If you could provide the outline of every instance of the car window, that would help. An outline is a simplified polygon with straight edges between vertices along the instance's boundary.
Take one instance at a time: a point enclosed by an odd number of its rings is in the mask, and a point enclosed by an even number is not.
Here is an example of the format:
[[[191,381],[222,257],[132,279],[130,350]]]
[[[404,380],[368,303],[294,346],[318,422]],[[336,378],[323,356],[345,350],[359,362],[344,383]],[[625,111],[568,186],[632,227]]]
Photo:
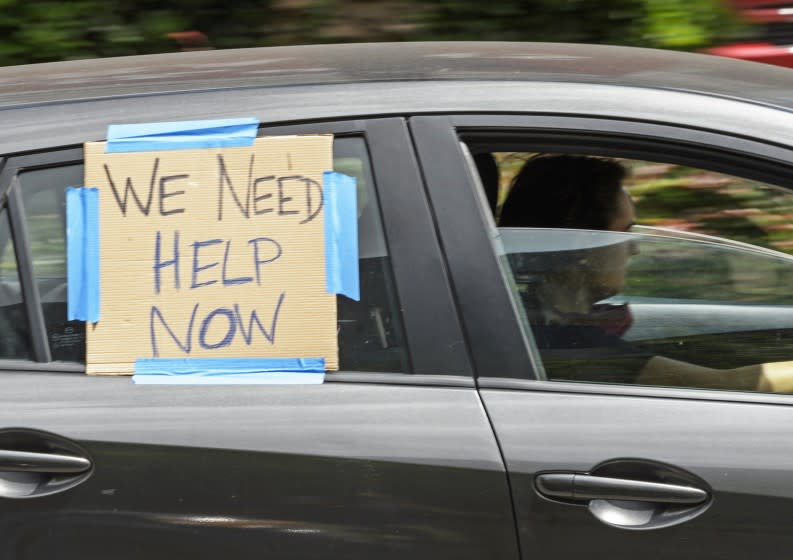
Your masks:
[[[550,379],[621,383],[635,383],[644,364],[655,355],[723,371],[765,362],[781,362],[793,359],[793,297],[778,279],[793,278],[793,258],[689,239],[643,234],[579,230],[502,228],[499,234],[518,298]],[[590,303],[586,293],[616,279],[624,284],[614,287],[614,293]],[[632,265],[633,261],[645,258],[653,260],[653,267]],[[676,273],[679,282],[670,281],[670,272]],[[679,286],[688,284],[685,295]]]
[[[358,190],[360,301],[354,301],[342,296],[337,297],[339,354],[340,370],[384,372],[408,372],[408,362],[401,320],[372,172],[365,141],[360,137],[345,137],[334,140],[334,170],[356,177]],[[43,308],[49,342],[53,360],[85,362],[85,325],[81,322],[66,320],[65,189],[69,186],[78,186],[83,184],[83,165],[70,165],[28,171],[18,174],[34,272]],[[10,250],[13,258],[13,245],[9,243]]]
[[[627,170],[623,184],[630,194],[636,208],[636,224],[667,228],[677,231],[699,233],[734,241],[738,241],[793,254],[793,195],[789,189],[727,174],[687,166],[624,158],[614,158]],[[496,178],[488,178],[486,169],[478,163],[484,187],[496,193],[499,213],[511,190],[514,179],[527,160],[541,155],[533,152],[496,152],[486,154],[497,162]],[[477,158],[485,157],[478,153]]]
[[[358,217],[360,283],[361,299],[357,302],[342,296],[338,297],[338,321],[340,369],[356,371],[408,372],[407,356],[399,307],[388,254],[369,156],[363,137],[343,137],[334,140],[334,170],[356,177]]]
[[[53,361],[85,361],[85,323],[78,321],[67,321],[66,305],[67,299],[65,206],[65,187],[82,185],[83,168],[80,164],[42,169],[20,173],[18,177],[21,191],[33,270],[43,310],[48,340]]]
[[[0,339],[0,358],[7,359],[27,359],[31,358],[30,335],[19,275],[16,255],[12,238],[7,208],[3,207],[0,211],[0,331],[4,335]]]
[[[520,319],[549,380],[793,392],[793,306],[793,194],[778,187],[702,169],[626,159],[600,159],[625,170],[621,183],[630,194],[635,218],[624,227],[596,226],[587,222],[598,203],[589,193],[579,200],[579,187],[593,194],[606,170],[588,167],[580,186],[561,185],[564,174],[553,171],[554,166],[577,166],[578,160],[526,153],[492,153],[498,165],[497,196],[490,198],[498,229],[494,236],[504,264],[503,270],[518,306]],[[526,223],[516,226],[515,202],[526,205]],[[515,191],[529,189],[552,189],[549,195],[534,190],[527,196],[510,198]],[[482,190],[489,187],[485,176],[477,163]],[[576,215],[576,206],[587,207]]]

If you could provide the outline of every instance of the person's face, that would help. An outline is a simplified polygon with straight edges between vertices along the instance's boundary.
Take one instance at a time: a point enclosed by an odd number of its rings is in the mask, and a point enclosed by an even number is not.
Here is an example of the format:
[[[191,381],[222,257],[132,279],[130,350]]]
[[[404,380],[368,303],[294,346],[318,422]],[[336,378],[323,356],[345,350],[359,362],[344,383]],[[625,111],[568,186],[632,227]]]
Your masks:
[[[607,229],[610,231],[621,232],[627,232],[635,223],[635,211],[633,202],[627,192],[623,189],[621,189],[616,201],[617,209]]]
[[[624,288],[625,280],[625,268],[630,257],[638,252],[633,242],[624,242],[604,247],[598,251],[597,264],[593,280],[593,285],[600,300],[620,292]],[[626,191],[621,190],[616,202],[617,209],[607,229],[616,232],[627,232],[635,223],[635,213],[633,203]]]

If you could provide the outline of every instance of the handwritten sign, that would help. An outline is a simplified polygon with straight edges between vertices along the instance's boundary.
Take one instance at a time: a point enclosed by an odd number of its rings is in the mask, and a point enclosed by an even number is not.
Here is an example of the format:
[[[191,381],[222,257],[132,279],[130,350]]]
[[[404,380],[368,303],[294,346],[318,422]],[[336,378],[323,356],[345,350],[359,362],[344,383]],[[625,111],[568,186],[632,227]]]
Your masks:
[[[327,370],[338,368],[335,296],[326,290],[322,172],[332,168],[332,135],[259,138],[249,147],[114,153],[105,153],[105,143],[85,144],[85,184],[99,188],[101,320],[87,326],[87,373],[92,374],[132,374],[138,358],[324,358]]]

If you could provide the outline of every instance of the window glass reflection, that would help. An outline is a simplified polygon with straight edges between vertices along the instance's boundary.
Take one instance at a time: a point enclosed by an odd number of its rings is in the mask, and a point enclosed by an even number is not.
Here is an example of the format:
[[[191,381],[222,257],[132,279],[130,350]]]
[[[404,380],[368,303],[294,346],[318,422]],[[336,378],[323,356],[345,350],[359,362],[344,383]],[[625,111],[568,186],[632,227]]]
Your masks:
[[[642,372],[658,356],[703,368],[715,368],[698,381],[659,379],[659,384],[754,389],[747,373],[746,386],[730,385],[726,370],[793,359],[793,298],[789,287],[793,278],[793,258],[785,254],[704,238],[694,239],[668,232],[638,234],[600,231],[500,228],[501,241],[516,292],[542,358],[547,374],[550,379],[619,383],[643,383]]]

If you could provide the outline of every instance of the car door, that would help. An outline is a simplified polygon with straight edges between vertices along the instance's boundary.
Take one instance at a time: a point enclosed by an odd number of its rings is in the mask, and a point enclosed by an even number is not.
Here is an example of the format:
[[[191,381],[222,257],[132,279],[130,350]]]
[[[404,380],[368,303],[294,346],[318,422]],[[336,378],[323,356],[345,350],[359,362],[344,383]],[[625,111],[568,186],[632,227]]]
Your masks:
[[[87,376],[83,373],[85,325],[65,320],[63,189],[82,182],[82,147],[58,148],[6,157],[0,176],[4,201],[0,216],[0,321],[4,330],[0,378],[0,556],[5,559],[244,558],[438,558],[517,558],[517,545],[505,470],[474,384],[429,212],[404,121],[392,118],[267,128],[266,134],[333,133],[335,169],[358,176],[361,285],[361,302],[339,299],[340,370],[317,386],[135,386],[128,378]]]
[[[793,541],[788,525],[793,509],[790,481],[793,474],[793,443],[788,433],[793,417],[793,396],[753,391],[639,385],[602,376],[618,366],[608,362],[597,374],[582,373],[599,362],[593,355],[576,356],[559,366],[552,353],[541,348],[521,294],[531,295],[511,259],[533,251],[551,252],[582,237],[573,230],[508,232],[498,229],[488,206],[486,175],[476,153],[574,153],[603,157],[633,158],[698,169],[698,182],[691,180],[679,194],[694,202],[711,192],[739,202],[758,181],[785,186],[791,185],[791,151],[755,140],[674,126],[603,119],[554,116],[483,115],[414,117],[410,123],[472,350],[478,386],[508,468],[523,558],[707,558],[786,557]],[[677,360],[704,361],[721,370],[757,361],[774,362],[793,359],[790,324],[790,258],[755,248],[738,269],[729,264],[744,247],[690,236],[656,237],[644,234],[611,233],[638,247],[641,266],[628,270],[627,283],[636,289],[634,323],[623,337],[631,344],[655,343],[650,351],[658,355],[675,346]],[[787,198],[766,240],[778,251],[788,246],[780,235],[788,230],[790,192],[768,189]],[[731,219],[749,216],[762,225],[766,209],[753,203],[731,209]],[[704,184],[718,172],[748,179],[738,189]],[[694,220],[678,209],[674,218],[689,225],[709,219],[702,209]],[[655,181],[655,186],[670,183],[670,175]],[[588,232],[590,245],[603,232]],[[641,223],[641,196],[634,195]],[[511,160],[500,159],[502,175]]]

